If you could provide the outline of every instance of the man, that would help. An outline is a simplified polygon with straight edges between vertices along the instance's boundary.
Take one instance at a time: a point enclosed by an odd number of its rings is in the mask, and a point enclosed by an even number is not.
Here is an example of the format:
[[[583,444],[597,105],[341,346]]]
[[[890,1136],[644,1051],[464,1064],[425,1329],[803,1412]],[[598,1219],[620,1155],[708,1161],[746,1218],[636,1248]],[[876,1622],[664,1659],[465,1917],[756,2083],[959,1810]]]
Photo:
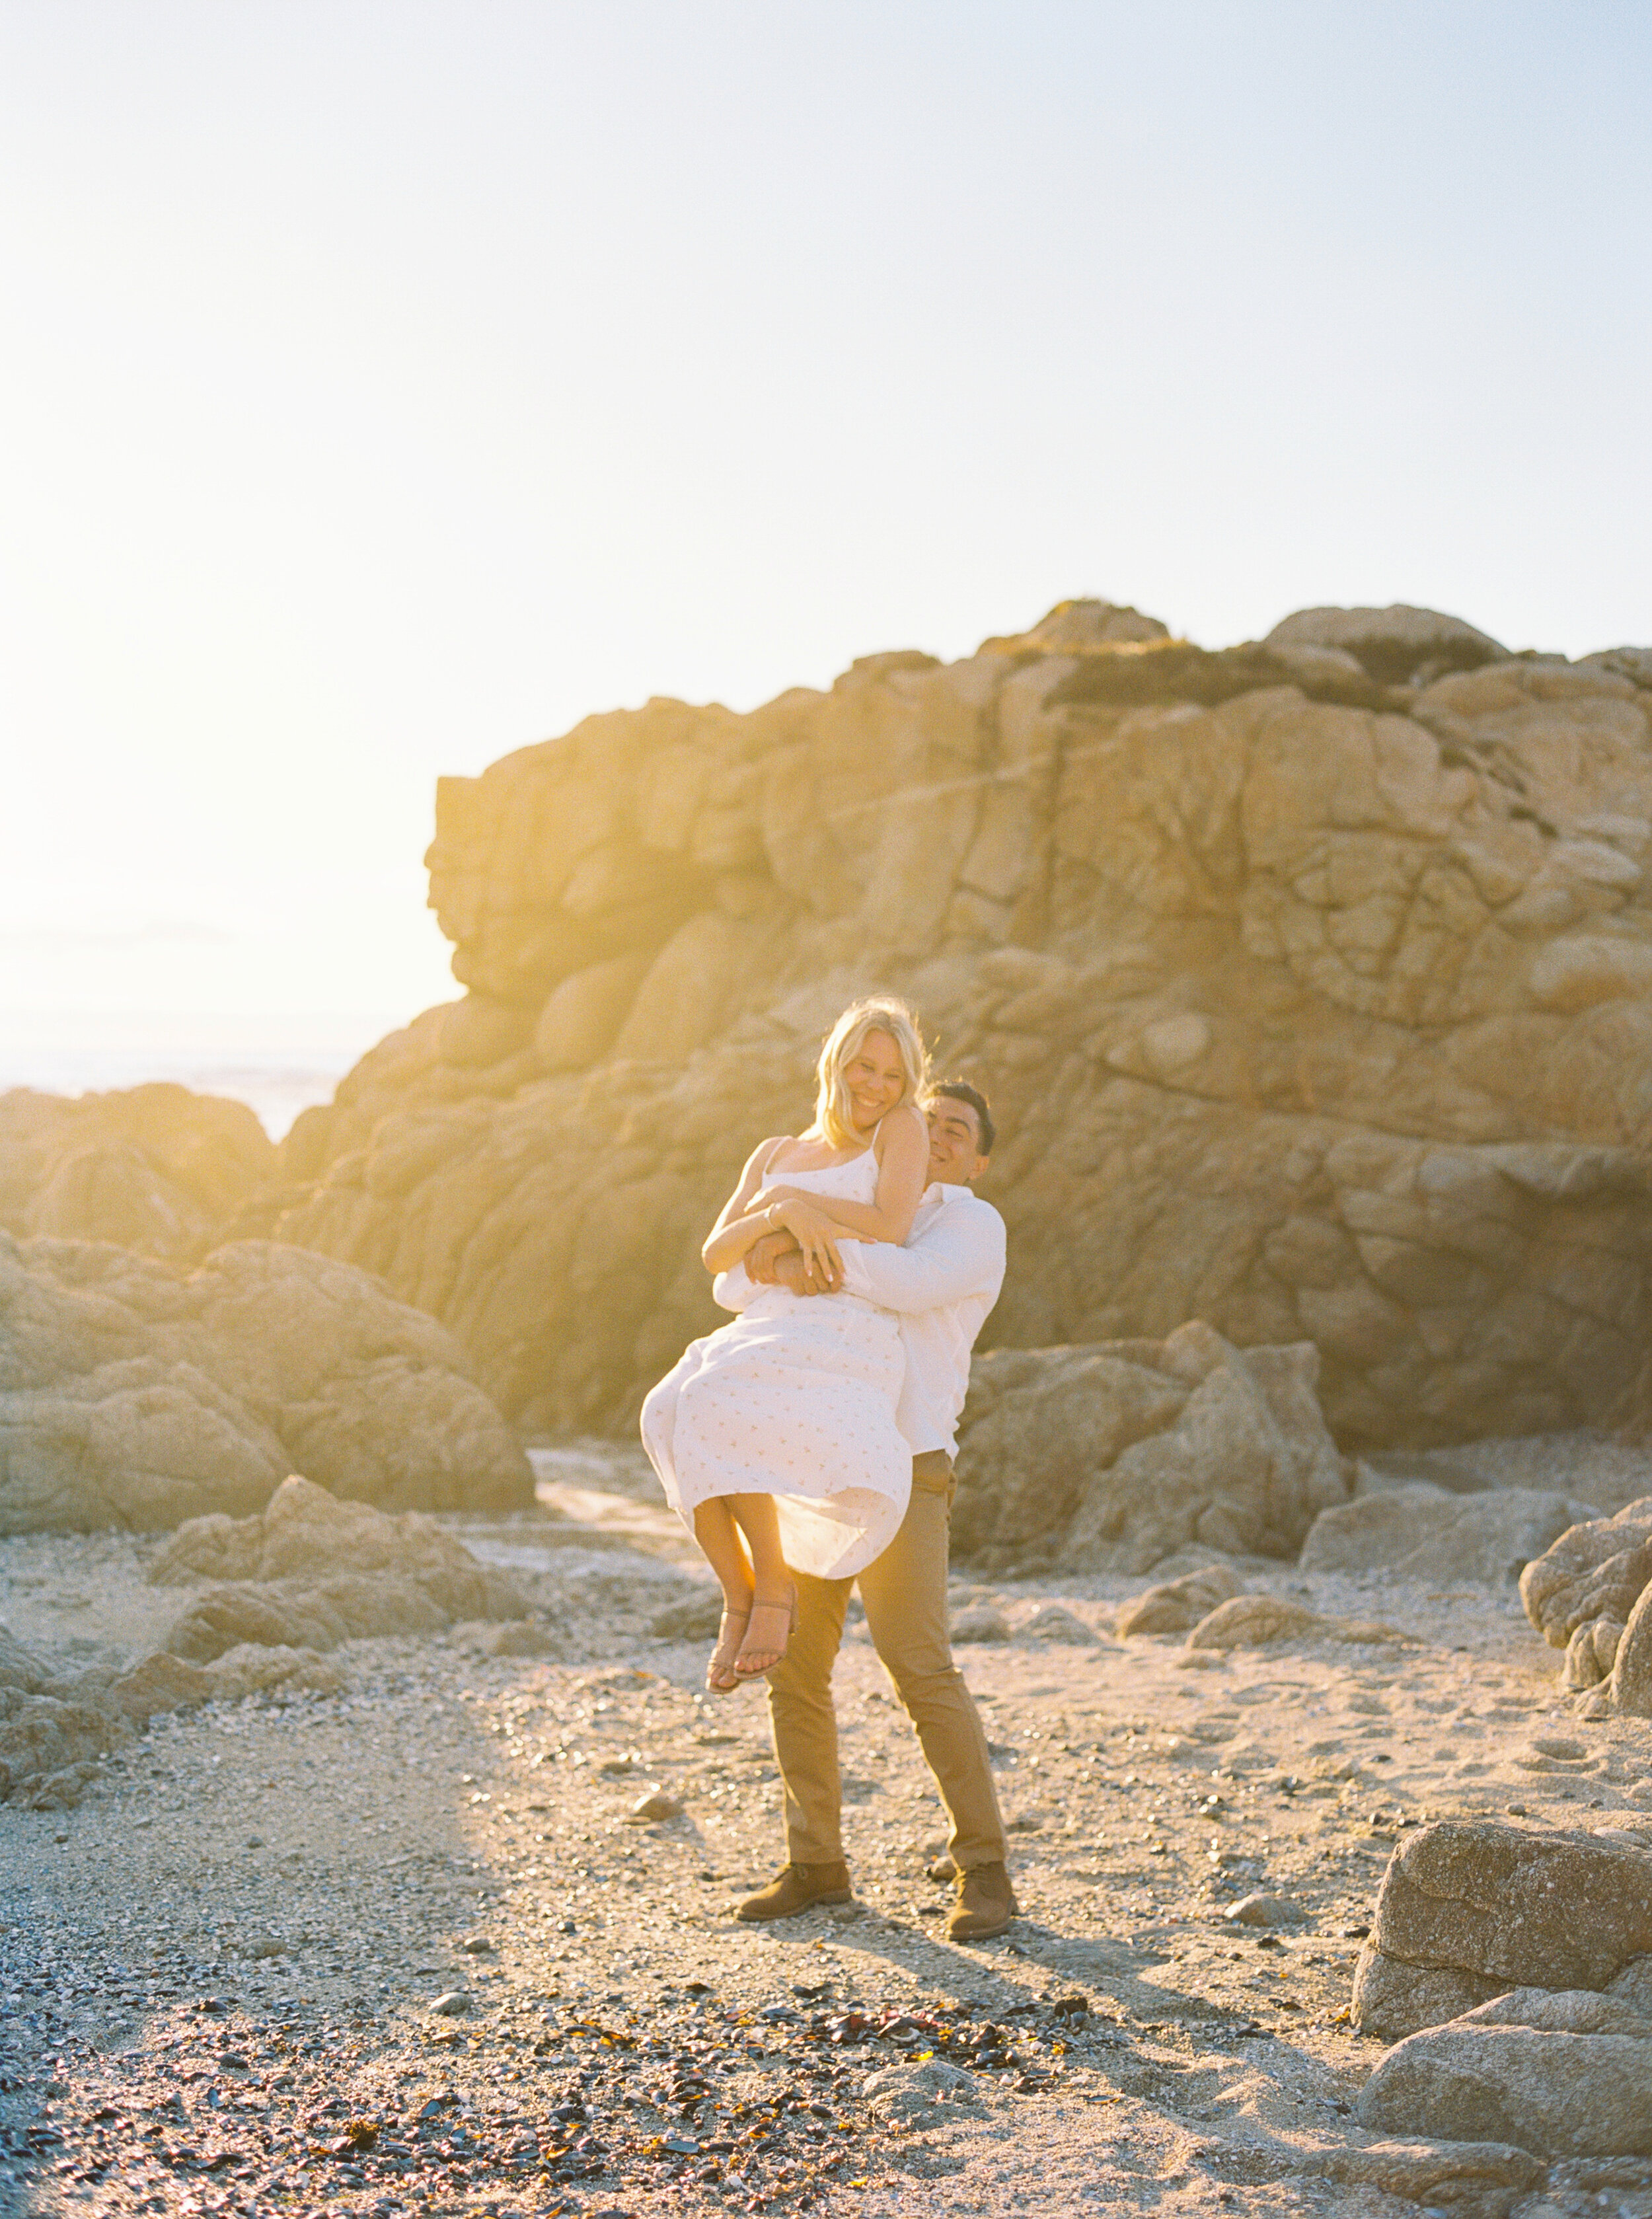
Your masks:
[[[925,1103],[930,1134],[928,1181],[906,1244],[842,1242],[843,1290],[898,1314],[907,1364],[897,1422],[913,1451],[912,1492],[904,1523],[885,1553],[858,1576],[872,1642],[913,1723],[949,1816],[957,1898],[946,1931],[952,1941],[980,1940],[1003,1931],[1018,1910],[1007,1872],[1005,1837],[979,1716],[950,1652],[947,1605],[949,1513],[955,1489],[952,1464],[974,1339],[997,1297],[1005,1266],[1005,1230],[1000,1215],[970,1190],[987,1167],[996,1132],[985,1097],[966,1082],[943,1082]],[[830,1681],[853,1581],[798,1577],[798,1618],[785,1657],[768,1675],[772,1735],[784,1787],[789,1862],[777,1878],[738,1906],[740,1919],[764,1922],[851,1897],[841,1833],[841,1781]],[[753,1297],[753,1279],[777,1281],[805,1296],[826,1291],[805,1276],[799,1254],[777,1251],[779,1234],[715,1284],[718,1302],[737,1311]]]

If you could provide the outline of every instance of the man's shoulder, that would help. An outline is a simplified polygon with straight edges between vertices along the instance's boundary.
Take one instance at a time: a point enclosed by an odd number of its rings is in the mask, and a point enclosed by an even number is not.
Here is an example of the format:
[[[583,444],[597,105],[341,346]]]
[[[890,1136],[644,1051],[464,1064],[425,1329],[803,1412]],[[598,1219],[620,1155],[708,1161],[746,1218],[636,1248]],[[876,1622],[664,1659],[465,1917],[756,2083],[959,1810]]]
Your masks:
[[[954,1224],[966,1221],[984,1230],[990,1227],[1001,1237],[1005,1232],[1004,1222],[997,1208],[966,1186],[950,1186],[943,1190],[945,1198],[941,1206],[934,1212],[930,1221],[931,1225],[939,1225],[950,1217]]]

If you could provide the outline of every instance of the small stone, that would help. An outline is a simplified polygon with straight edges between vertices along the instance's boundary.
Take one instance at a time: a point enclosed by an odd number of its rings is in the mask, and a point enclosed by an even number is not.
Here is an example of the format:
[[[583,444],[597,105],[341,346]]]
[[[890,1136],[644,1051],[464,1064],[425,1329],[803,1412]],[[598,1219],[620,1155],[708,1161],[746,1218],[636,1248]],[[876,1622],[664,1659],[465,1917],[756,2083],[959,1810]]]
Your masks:
[[[109,1700],[135,1723],[140,1724],[158,1713],[196,1707],[209,1700],[215,1691],[212,1676],[195,1664],[163,1650],[152,1655],[115,1681],[109,1690]]]
[[[1059,1605],[1042,1606],[1014,1630],[1017,1641],[1076,1646],[1096,1645],[1098,1636],[1071,1611]]]
[[[656,1639],[679,1641],[715,1640],[719,1632],[722,1614],[721,1594],[698,1595],[661,1609],[649,1621],[649,1632]]]
[[[557,1644],[547,1628],[531,1620],[519,1620],[490,1626],[482,1635],[481,1645],[485,1654],[494,1656],[530,1658],[544,1656],[553,1653]]]
[[[625,1823],[631,1824],[651,1824],[663,1822],[682,1816],[685,1805],[677,1799],[656,1790],[642,1799],[626,1813]]]
[[[1305,1924],[1308,1915],[1290,1899],[1268,1892],[1255,1892],[1230,1906],[1224,1914],[1227,1923],[1256,1928],[1277,1929]]]
[[[1121,1611],[1115,1629],[1120,1638],[1184,1632],[1193,1627],[1220,1604],[1239,1594],[1242,1584],[1228,1565],[1205,1565],[1181,1577],[1155,1584],[1127,1602]]]
[[[991,1604],[979,1604],[964,1608],[953,1616],[951,1622],[951,1638],[953,1644],[994,1644],[1009,1641],[1010,1629],[1001,1611]]]
[[[470,1998],[466,1991],[454,1990],[444,1992],[435,1998],[428,2007],[432,2017],[456,2017],[467,2014],[470,2006]]]
[[[1237,1596],[1219,1605],[1197,1624],[1188,1636],[1189,1650],[1227,1650],[1303,1639],[1369,1643],[1403,1642],[1407,1638],[1394,1628],[1380,1623],[1351,1622],[1325,1617],[1300,1602],[1272,1595],[1255,1594]]]
[[[913,2120],[943,2103],[974,2104],[978,2099],[978,2084],[973,2073],[934,2057],[920,2065],[896,2065],[871,2074],[862,2086],[862,2096],[880,2116],[896,2120]]]

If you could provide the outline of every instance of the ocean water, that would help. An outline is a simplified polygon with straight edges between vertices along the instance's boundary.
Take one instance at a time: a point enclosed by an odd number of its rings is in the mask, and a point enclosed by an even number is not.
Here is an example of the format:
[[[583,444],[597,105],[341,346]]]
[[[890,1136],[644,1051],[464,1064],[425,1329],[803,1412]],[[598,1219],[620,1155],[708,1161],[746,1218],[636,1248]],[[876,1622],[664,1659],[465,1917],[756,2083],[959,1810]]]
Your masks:
[[[279,1015],[0,1011],[0,1094],[15,1086],[76,1096],[165,1080],[245,1102],[255,1110],[272,1140],[281,1139],[302,1108],[330,1101],[338,1081],[368,1048],[406,1021],[409,1013]]]

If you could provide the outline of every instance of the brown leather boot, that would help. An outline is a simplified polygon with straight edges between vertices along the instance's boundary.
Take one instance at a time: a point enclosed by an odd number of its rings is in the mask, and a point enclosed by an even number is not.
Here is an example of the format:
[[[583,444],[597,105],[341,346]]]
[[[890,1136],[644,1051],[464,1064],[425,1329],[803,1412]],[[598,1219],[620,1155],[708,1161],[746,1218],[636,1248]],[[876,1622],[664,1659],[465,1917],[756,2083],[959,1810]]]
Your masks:
[[[735,1916],[743,1922],[760,1922],[792,1917],[814,1905],[847,1903],[853,1898],[847,1864],[841,1861],[825,1863],[789,1863],[773,1881],[739,1904]]]
[[[947,1941],[964,1942],[989,1938],[1004,1931],[1019,1909],[1005,1865],[1000,1862],[967,1868],[956,1878],[957,1900],[945,1930]]]

